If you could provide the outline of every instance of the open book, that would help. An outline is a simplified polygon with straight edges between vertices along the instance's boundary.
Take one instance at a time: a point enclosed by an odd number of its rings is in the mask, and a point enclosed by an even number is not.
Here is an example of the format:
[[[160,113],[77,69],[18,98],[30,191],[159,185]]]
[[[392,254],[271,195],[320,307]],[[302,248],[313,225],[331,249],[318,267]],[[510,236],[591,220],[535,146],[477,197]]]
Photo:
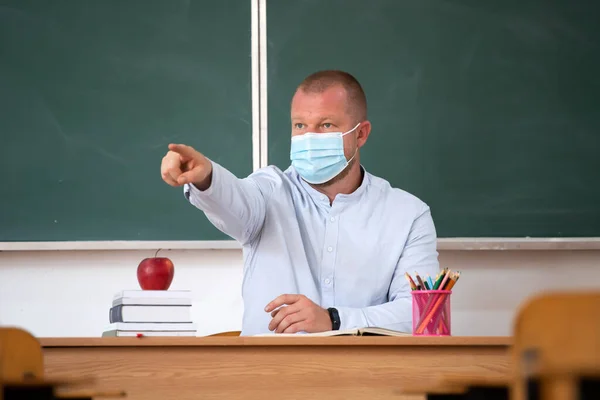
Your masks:
[[[371,327],[365,328],[356,328],[344,330],[330,331],[311,333],[270,333],[254,335],[255,336],[293,336],[308,337],[341,336],[412,336],[412,333],[402,332],[383,328]]]

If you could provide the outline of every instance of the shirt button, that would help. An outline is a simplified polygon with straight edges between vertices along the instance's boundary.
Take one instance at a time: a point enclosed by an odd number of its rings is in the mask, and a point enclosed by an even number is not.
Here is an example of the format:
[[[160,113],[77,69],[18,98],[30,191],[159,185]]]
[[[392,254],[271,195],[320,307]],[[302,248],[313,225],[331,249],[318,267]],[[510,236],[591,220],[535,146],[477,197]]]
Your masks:
[[[323,196],[322,199],[323,201],[327,200],[327,197]]]
[[[331,279],[325,279],[325,283],[328,285],[329,285],[331,281],[329,280]]]
[[[330,246],[327,248],[328,252],[332,252],[333,251],[333,247]]]
[[[331,217],[330,220],[332,222],[336,221],[335,220],[335,217]]]

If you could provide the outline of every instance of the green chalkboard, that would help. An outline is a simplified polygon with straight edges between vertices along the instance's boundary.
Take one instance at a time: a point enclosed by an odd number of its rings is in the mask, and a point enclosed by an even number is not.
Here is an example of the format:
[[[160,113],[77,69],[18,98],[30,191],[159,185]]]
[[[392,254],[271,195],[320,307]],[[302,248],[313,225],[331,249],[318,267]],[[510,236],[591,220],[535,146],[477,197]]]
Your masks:
[[[0,164],[2,176],[0,218],[0,241],[151,240],[231,240],[212,226],[202,213],[186,202],[182,189],[169,187],[160,177],[160,164],[170,142],[189,144],[242,177],[252,172],[251,111],[250,2],[246,0],[140,0],[50,1],[0,0]]]
[[[271,1],[268,6],[269,162],[284,168],[289,167],[289,105],[294,89],[305,76],[319,69],[341,69],[356,75],[366,91],[373,131],[361,153],[361,161],[370,172],[389,180],[392,185],[414,193],[429,204],[440,237],[568,237],[600,236],[600,2],[559,0],[308,0],[291,2]]]

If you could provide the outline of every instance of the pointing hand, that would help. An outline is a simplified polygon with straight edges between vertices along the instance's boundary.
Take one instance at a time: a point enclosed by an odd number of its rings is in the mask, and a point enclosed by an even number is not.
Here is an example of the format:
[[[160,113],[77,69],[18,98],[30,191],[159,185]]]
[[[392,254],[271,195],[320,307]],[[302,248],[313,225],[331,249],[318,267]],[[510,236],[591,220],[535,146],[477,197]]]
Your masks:
[[[183,144],[170,144],[168,153],[163,157],[161,165],[161,176],[166,183],[172,186],[180,186],[187,183],[192,184],[201,190],[206,190],[210,185],[212,174],[212,164],[206,157],[191,147]]]

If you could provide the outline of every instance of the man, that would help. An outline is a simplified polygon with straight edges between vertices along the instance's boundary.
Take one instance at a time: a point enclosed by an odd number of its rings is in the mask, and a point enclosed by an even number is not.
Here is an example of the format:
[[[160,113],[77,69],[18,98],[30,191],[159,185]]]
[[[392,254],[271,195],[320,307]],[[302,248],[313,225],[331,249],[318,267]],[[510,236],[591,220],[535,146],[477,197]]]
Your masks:
[[[161,166],[162,177],[170,186],[184,186],[185,196],[219,229],[241,243],[244,257],[243,286],[244,312],[242,334],[316,332],[373,326],[410,332],[412,328],[411,294],[405,273],[435,276],[439,271],[436,247],[436,234],[429,207],[410,193],[391,187],[387,181],[369,174],[360,163],[360,148],[364,146],[371,131],[365,95],[360,85],[352,75],[340,71],[321,71],[308,76],[298,87],[291,102],[291,166],[283,172],[272,165],[261,169],[242,179],[187,145],[171,144]]]

